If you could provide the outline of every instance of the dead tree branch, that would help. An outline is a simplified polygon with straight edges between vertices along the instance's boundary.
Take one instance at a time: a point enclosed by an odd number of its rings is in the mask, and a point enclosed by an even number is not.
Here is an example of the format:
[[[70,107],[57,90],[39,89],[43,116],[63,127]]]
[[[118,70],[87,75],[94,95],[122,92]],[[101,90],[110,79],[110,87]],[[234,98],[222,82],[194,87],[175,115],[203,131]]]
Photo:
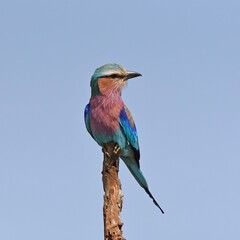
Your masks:
[[[122,200],[123,195],[121,193],[121,185],[120,181],[118,177],[119,165],[119,159],[114,152],[115,143],[108,143],[103,148],[104,156],[102,176],[104,192],[105,192],[104,199],[103,215],[104,217],[104,240],[127,240],[122,237],[122,228],[123,224],[120,219],[120,213],[122,209],[123,199]]]

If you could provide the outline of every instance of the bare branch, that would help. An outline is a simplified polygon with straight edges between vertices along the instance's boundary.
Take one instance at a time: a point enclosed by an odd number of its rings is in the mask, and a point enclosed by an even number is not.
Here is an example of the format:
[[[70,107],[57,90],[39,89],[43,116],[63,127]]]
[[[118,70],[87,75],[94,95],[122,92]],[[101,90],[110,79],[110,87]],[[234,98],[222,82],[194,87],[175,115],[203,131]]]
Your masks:
[[[104,201],[103,213],[104,219],[104,240],[127,240],[122,237],[122,228],[123,224],[120,219],[120,213],[122,209],[123,199],[122,200],[123,195],[121,193],[121,185],[120,181],[118,177],[119,165],[119,159],[114,152],[115,143],[108,143],[103,148],[104,156],[102,176],[103,184],[104,192],[105,190]]]

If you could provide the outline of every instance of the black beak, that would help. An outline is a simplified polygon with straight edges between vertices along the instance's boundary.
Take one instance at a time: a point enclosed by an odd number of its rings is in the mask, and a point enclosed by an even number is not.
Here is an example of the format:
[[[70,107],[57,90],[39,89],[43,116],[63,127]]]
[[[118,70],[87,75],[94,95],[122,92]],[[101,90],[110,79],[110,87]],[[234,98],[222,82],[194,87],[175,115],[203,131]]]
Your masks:
[[[140,73],[129,71],[127,71],[127,74],[125,78],[127,80],[131,78],[133,78],[137,77],[142,76]]]

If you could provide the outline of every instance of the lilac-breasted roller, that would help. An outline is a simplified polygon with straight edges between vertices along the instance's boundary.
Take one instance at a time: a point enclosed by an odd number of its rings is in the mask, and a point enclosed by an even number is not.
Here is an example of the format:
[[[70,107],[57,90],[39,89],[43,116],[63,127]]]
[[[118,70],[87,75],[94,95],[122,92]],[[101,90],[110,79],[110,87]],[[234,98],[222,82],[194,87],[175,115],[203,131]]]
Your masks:
[[[127,107],[125,106],[121,96],[121,92],[129,79],[141,76],[141,74],[136,72],[128,71],[118,64],[106,64],[96,69],[91,79],[90,85],[91,87],[91,96],[89,104],[86,106],[84,115],[86,128],[89,133],[100,146],[102,146],[110,142],[115,142],[116,144],[114,151],[124,162],[137,181],[144,189],[153,200],[156,206],[164,213],[163,211],[154,198],[149,190],[148,185],[140,169],[139,161],[140,157],[140,152],[136,127],[131,114]]]

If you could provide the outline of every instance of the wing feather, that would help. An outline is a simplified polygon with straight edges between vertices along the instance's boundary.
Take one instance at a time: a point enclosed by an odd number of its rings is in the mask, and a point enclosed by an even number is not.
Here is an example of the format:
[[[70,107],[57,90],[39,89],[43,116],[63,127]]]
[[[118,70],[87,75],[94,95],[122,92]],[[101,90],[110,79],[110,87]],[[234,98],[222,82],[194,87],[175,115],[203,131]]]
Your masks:
[[[126,106],[125,107],[125,104],[120,113],[120,124],[125,135],[134,152],[134,156],[136,161],[138,165],[138,167],[140,167],[139,165],[140,155],[140,151],[139,147],[138,138],[136,127],[132,116],[130,112]]]
[[[89,112],[90,108],[90,104],[87,104],[85,108],[84,115],[85,125],[87,130],[92,137],[93,137],[90,125]]]

